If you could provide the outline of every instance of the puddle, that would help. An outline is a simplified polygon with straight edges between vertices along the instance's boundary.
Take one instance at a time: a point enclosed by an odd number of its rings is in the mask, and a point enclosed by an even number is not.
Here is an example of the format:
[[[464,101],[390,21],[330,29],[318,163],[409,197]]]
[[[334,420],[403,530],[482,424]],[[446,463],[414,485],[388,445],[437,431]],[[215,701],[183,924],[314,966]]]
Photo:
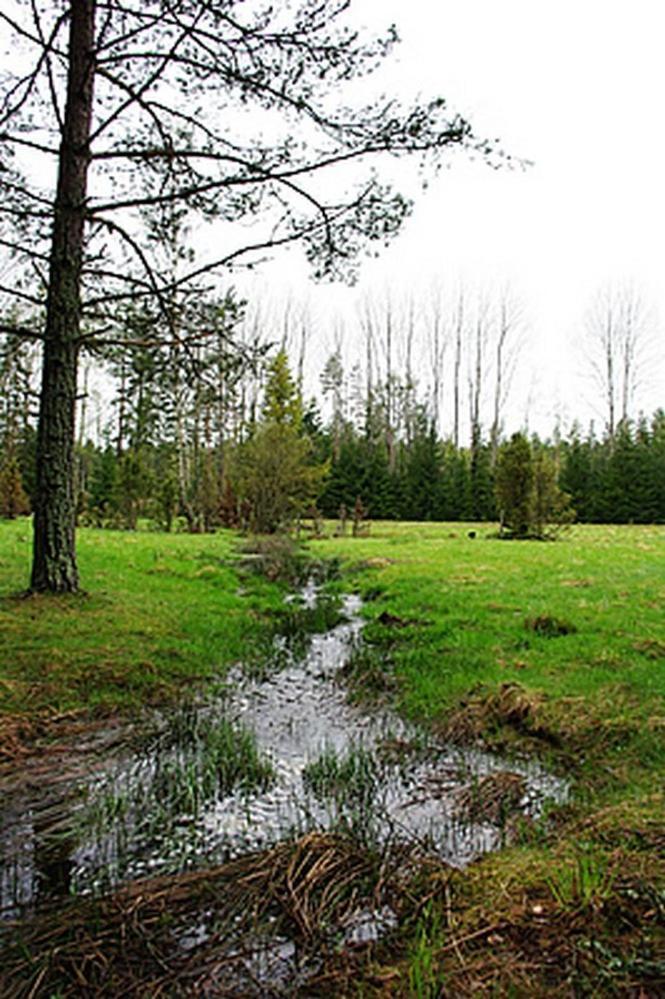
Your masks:
[[[309,831],[344,828],[373,845],[408,841],[458,867],[501,845],[508,811],[537,818],[548,800],[563,800],[566,786],[536,764],[509,762],[476,750],[461,750],[433,743],[388,711],[370,711],[348,704],[337,674],[361,632],[360,600],[352,595],[344,598],[344,621],[325,633],[312,636],[306,651],[294,657],[284,639],[274,649],[279,667],[249,679],[239,667],[228,676],[225,691],[211,704],[156,719],[154,732],[134,751],[98,753],[94,770],[68,774],[64,767],[26,785],[0,788],[2,827],[0,834],[0,894],[3,917],[11,918],[53,896],[98,892],[137,878],[221,863]],[[351,944],[377,938],[393,918],[389,911],[361,911],[345,931]],[[291,960],[291,941],[272,940],[260,959],[274,974]],[[202,931],[194,926],[178,941],[182,948],[195,947]],[[309,585],[297,599],[310,610],[318,600],[315,586]],[[474,802],[491,789],[493,807],[474,807]],[[261,980],[260,968],[251,973]]]

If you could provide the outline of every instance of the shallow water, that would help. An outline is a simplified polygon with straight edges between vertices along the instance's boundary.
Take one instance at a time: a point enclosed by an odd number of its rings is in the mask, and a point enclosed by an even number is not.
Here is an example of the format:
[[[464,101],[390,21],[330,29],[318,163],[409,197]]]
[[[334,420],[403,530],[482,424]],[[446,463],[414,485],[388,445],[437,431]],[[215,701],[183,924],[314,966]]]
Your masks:
[[[5,917],[15,915],[41,899],[60,894],[99,891],[139,877],[216,863],[275,843],[288,836],[314,829],[345,828],[374,845],[406,840],[458,867],[502,844],[503,822],[473,819],[460,806],[460,795],[471,793],[486,776],[507,771],[521,778],[514,811],[536,818],[548,800],[562,800],[566,785],[536,764],[509,762],[485,753],[435,744],[387,710],[370,710],[350,705],[337,675],[361,633],[360,599],[350,595],[344,601],[345,622],[323,634],[313,636],[306,653],[294,659],[283,640],[274,648],[279,667],[251,680],[240,667],[229,674],[224,693],[185,718],[176,712],[155,720],[153,737],[132,752],[97,752],[94,770],[68,775],[65,766],[30,784],[0,791],[1,906]],[[197,790],[196,781],[202,772],[194,731],[213,728],[220,719],[253,732],[260,755],[271,763],[274,776],[269,786],[222,793],[214,786]],[[336,787],[328,795],[316,794],[302,773],[323,754],[329,759],[357,759],[368,771],[358,786]],[[356,934],[377,932],[373,916],[353,929]],[[299,598],[305,606],[311,606],[318,596],[310,585]]]

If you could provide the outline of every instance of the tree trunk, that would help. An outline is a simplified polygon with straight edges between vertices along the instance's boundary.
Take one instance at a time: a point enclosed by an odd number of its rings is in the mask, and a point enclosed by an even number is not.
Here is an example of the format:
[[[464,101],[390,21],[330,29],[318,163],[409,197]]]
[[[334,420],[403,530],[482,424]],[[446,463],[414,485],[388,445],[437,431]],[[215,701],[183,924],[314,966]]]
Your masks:
[[[462,355],[462,341],[464,321],[464,292],[460,288],[455,325],[455,348],[453,390],[453,441],[455,449],[459,449],[460,431],[460,407],[461,403],[460,380],[460,374]]]
[[[37,481],[34,526],[34,543],[31,587],[32,591],[75,592],[79,584],[75,550],[74,451],[76,388],[81,302],[81,281],[94,76],[94,38],[95,0],[71,0],[67,97],[59,160],[58,182],[54,211],[37,445]]]

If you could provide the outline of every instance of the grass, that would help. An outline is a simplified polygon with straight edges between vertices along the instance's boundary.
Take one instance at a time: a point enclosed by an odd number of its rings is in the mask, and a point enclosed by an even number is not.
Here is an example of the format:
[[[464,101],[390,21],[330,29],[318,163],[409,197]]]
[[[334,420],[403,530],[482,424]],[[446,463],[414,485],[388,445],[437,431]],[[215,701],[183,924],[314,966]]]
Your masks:
[[[422,886],[443,922],[442,941],[436,947],[418,922],[406,936],[397,995],[424,995],[434,980],[444,995],[551,996],[657,995],[665,986],[665,801],[662,788],[665,765],[665,527],[577,526],[557,544],[498,541],[481,525],[375,524],[367,538],[324,540],[316,550],[340,558],[367,602],[366,646],[350,680],[369,697],[385,697],[385,676],[398,709],[446,737],[523,755],[536,753],[570,778],[571,802],[553,809],[546,821],[512,830],[512,845],[459,872],[427,879]]]
[[[86,595],[70,598],[20,595],[28,580],[31,533],[28,521],[0,522],[0,713],[30,717],[83,711],[94,714],[133,710],[147,703],[175,700],[187,689],[222,675],[229,664],[248,655],[253,638],[266,634],[270,615],[276,615],[282,605],[282,590],[259,575],[238,579],[234,536],[228,532],[207,536],[80,530],[78,538],[79,559]]]
[[[665,602],[665,527],[576,527],[564,540],[551,544],[491,540],[489,528],[476,525],[477,537],[471,541],[463,525],[374,524],[369,538],[324,540],[316,550],[347,559],[347,566],[356,570],[355,585],[375,598],[367,608],[369,623],[365,633],[374,651],[390,662],[398,683],[397,701],[404,714],[444,728],[464,706],[472,724],[473,707],[504,689],[522,690],[534,739],[539,725],[573,753],[589,750],[589,742],[611,745],[622,753],[629,744],[641,772],[663,764],[665,673],[658,653],[665,636],[662,613]],[[498,713],[494,712],[495,735],[507,737],[510,726],[501,734]],[[381,617],[406,623],[403,628],[379,623]]]
[[[361,745],[352,745],[341,755],[332,747],[325,748],[317,758],[305,766],[302,775],[304,784],[319,801],[329,806],[335,819],[335,828],[346,833],[356,842],[368,846],[376,842],[376,799],[380,776],[378,763],[374,755]]]
[[[134,842],[160,844],[163,867],[167,867],[166,856],[179,869],[187,865],[186,857],[204,849],[202,838],[206,836],[193,824],[207,804],[233,792],[246,794],[265,789],[273,782],[275,776],[272,764],[259,750],[253,733],[223,717],[204,716],[186,707],[174,713],[174,725],[163,737],[147,740],[142,754],[131,770],[118,775],[110,774],[89,789],[85,805],[74,817],[74,834],[85,842],[101,845],[107,837],[115,844],[111,853],[113,869],[101,869],[96,876],[99,885],[111,886],[124,878],[132,862]],[[105,868],[109,867],[109,851],[100,850]]]
[[[320,995],[656,996],[665,988],[665,803],[662,780],[665,757],[665,527],[576,527],[558,543],[498,541],[486,525],[375,524],[366,538],[329,538],[311,543],[312,554],[341,562],[344,577],[331,588],[356,588],[366,597],[366,645],[357,652],[348,671],[356,695],[393,700],[401,712],[443,737],[520,754],[538,754],[569,777],[573,794],[566,805],[553,807],[543,822],[523,822],[506,836],[507,847],[458,872],[426,863],[392,894],[400,929],[387,943],[344,958]],[[74,600],[11,598],[27,579],[29,534],[26,523],[0,524],[0,624],[0,710],[32,718],[47,710],[117,710],[176,695],[186,685],[213,680],[233,661],[246,655],[248,634],[262,630],[279,603],[279,589],[259,575],[240,583],[231,565],[232,536],[197,537],[81,531],[79,546],[83,580],[91,595]],[[326,761],[312,775],[330,790],[352,784],[355,772],[340,774],[346,760]]]

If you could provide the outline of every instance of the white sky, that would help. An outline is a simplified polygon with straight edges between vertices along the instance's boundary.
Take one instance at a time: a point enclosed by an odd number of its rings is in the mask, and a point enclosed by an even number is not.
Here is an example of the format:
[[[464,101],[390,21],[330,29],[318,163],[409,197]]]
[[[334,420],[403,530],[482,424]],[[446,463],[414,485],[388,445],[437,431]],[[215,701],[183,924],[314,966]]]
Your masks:
[[[388,90],[446,96],[450,107],[470,118],[478,136],[499,138],[506,151],[534,162],[528,170],[493,170],[458,153],[417,202],[416,209],[403,234],[380,259],[366,263],[360,284],[352,291],[313,287],[293,255],[263,270],[264,282],[307,294],[315,311],[347,303],[370,290],[376,295],[389,286],[398,294],[423,285],[436,276],[451,283],[459,278],[477,285],[509,282],[525,304],[533,356],[526,356],[513,397],[512,423],[522,420],[526,395],[531,393],[531,422],[536,429],[551,430],[555,412],[587,421],[593,415],[594,388],[581,376],[585,365],[572,349],[595,291],[607,281],[633,281],[659,315],[665,317],[664,247],[665,243],[665,57],[665,4],[650,0],[356,0],[352,5],[359,23],[376,30],[394,21],[403,39],[380,81]],[[656,362],[638,400],[647,413],[665,402],[663,367],[665,337],[659,330]],[[542,374],[534,382],[531,367],[539,362]]]
[[[403,233],[379,259],[366,261],[357,287],[313,285],[301,253],[291,252],[263,268],[255,285],[233,278],[244,293],[267,292],[270,298],[308,298],[316,323],[308,358],[313,380],[333,348],[334,316],[339,312],[349,317],[351,356],[356,303],[367,296],[423,294],[435,279],[452,288],[460,280],[474,289],[509,285],[524,304],[527,343],[509,403],[505,430],[521,425],[528,406],[530,426],[546,434],[559,414],[565,423],[575,417],[602,423],[603,412],[592,404],[598,393],[585,373],[589,370],[576,348],[593,295],[607,282],[633,282],[656,315],[657,346],[637,402],[647,414],[665,403],[665,260],[665,0],[438,0],[352,0],[353,17],[359,25],[379,33],[394,21],[403,40],[376,78],[379,87],[406,97],[445,95],[450,108],[470,118],[477,136],[499,138],[505,151],[533,162],[527,170],[493,170],[457,151],[425,193],[409,181],[417,206]]]

